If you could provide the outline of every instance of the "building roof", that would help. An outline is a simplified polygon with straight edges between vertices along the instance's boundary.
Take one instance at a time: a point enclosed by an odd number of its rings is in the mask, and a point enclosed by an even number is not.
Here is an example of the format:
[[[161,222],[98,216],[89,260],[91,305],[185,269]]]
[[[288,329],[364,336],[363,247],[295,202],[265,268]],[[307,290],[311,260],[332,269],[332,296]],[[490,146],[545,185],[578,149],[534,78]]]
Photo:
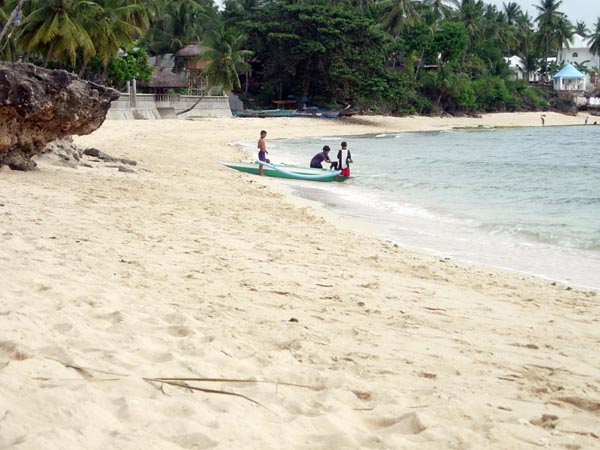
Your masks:
[[[564,67],[557,73],[552,77],[554,78],[584,78],[585,76],[576,68],[571,64],[569,63]]]
[[[171,68],[158,68],[153,72],[151,80],[147,82],[143,81],[138,81],[138,86],[142,87],[157,88],[178,88],[187,87],[188,84],[185,78],[172,72]]]
[[[509,65],[511,69],[517,68],[521,70],[525,69],[524,68],[524,63],[523,59],[516,55],[513,55],[513,56],[506,58],[505,59]]]
[[[197,56],[205,50],[207,49],[207,48],[199,44],[192,44],[178,50],[175,54],[175,56],[180,57],[193,57]]]
[[[587,38],[582,36],[578,34],[574,34],[571,40],[568,44],[568,48],[567,46],[567,42],[563,44],[563,48],[576,49],[589,49],[590,47],[590,38]]]

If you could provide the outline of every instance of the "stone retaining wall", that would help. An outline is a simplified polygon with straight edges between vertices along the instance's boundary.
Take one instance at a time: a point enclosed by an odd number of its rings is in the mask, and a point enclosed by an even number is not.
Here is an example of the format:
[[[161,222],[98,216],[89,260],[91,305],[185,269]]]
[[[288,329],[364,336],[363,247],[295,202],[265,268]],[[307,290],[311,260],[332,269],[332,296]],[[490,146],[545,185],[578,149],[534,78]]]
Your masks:
[[[152,120],[197,117],[232,117],[228,96],[204,96],[195,108],[188,112],[180,115],[175,114],[190,107],[198,100],[199,96],[170,95],[138,94],[134,96],[123,92],[119,99],[113,102],[107,114],[107,120]]]

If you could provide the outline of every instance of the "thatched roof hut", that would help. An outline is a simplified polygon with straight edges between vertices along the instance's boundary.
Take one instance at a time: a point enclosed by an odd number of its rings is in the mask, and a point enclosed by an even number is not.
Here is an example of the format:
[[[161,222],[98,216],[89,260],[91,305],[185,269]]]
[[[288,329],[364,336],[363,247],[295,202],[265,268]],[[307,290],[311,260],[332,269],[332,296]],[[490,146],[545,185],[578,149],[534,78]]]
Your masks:
[[[185,65],[186,70],[201,70],[205,68],[209,63],[209,61],[199,61],[195,58],[198,56],[207,49],[207,48],[199,44],[192,44],[180,49],[175,53],[175,57],[184,59]]]
[[[205,48],[199,44],[191,44],[193,45],[188,45],[178,50],[175,54],[176,57],[185,57],[185,58],[198,56]]]
[[[188,81],[182,76],[176,74],[169,68],[158,68],[152,73],[152,78],[148,81],[139,81],[137,85],[141,88],[148,88],[153,89],[155,93],[161,92],[168,89],[183,88],[188,88]]]

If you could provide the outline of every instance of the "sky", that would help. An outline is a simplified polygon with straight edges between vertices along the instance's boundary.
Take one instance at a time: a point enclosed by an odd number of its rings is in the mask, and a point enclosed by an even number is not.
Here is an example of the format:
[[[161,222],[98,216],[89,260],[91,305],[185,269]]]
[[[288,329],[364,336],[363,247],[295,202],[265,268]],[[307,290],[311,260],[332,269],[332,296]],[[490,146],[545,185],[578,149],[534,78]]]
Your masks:
[[[593,30],[597,19],[600,17],[600,0],[563,0],[558,11],[565,13],[571,22],[574,24],[578,21],[585,21],[589,29]],[[515,2],[534,19],[539,15],[538,10],[532,5],[539,5],[541,0],[484,0],[485,3],[493,4],[502,10],[503,8],[503,3]]]

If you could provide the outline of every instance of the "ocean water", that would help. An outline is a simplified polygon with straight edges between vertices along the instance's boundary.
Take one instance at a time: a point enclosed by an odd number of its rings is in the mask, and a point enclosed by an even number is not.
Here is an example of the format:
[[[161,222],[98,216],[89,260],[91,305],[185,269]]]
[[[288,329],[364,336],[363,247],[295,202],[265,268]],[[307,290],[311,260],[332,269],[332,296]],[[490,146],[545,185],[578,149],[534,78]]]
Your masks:
[[[402,245],[424,249],[443,256],[534,274],[578,286],[600,289],[600,126],[584,126],[457,130],[438,132],[401,133],[388,135],[346,136],[269,141],[271,161],[307,165],[313,155],[327,143],[335,156],[341,140],[346,140],[353,156],[352,177],[345,183],[286,182],[298,195],[324,203],[332,212],[372,224],[380,234]]]

